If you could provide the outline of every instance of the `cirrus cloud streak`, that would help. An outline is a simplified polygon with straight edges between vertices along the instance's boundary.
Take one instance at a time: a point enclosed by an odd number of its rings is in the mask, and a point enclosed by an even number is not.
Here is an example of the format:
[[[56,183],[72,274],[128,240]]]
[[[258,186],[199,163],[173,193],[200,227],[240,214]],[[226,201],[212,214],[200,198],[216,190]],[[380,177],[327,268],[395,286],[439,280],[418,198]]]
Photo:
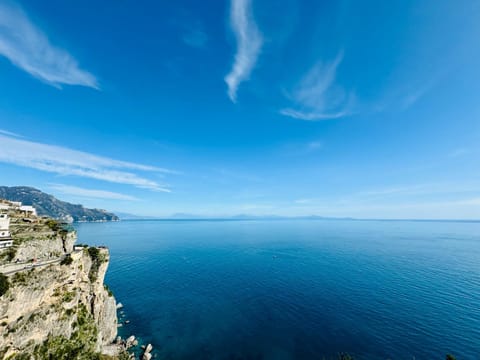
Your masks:
[[[263,39],[253,18],[251,6],[251,0],[231,0],[230,23],[237,42],[237,50],[232,68],[229,74],[224,78],[228,86],[228,95],[232,102],[236,102],[237,96],[237,92],[239,84],[248,79],[255,65],[263,43]]]
[[[89,189],[73,186],[62,184],[50,184],[50,188],[59,192],[63,194],[76,196],[80,197],[102,199],[118,200],[133,201],[138,201],[138,198],[128,195],[110,191],[93,189]]]
[[[308,121],[340,118],[352,114],[351,108],[354,98],[353,94],[349,94],[340,86],[336,82],[336,76],[337,70],[343,59],[343,52],[341,52],[332,63],[326,64],[321,61],[317,62],[306,74],[289,96],[293,102],[292,106],[280,110],[280,114],[294,118]]]
[[[0,4],[0,54],[10,60],[13,64],[34,77],[56,87],[63,85],[79,85],[98,89],[98,84],[94,75],[80,68],[76,60],[66,51],[52,45],[46,35],[36,26],[31,21],[21,8],[3,0]]]
[[[59,146],[40,143],[21,139],[4,135],[0,132],[0,142],[2,150],[0,153],[0,162],[8,163],[66,176],[77,176],[115,183],[124,184],[155,191],[168,192],[172,192],[168,187],[155,181],[138,174],[138,172],[157,172],[165,174],[170,174],[175,172],[162,168],[117,160]]]

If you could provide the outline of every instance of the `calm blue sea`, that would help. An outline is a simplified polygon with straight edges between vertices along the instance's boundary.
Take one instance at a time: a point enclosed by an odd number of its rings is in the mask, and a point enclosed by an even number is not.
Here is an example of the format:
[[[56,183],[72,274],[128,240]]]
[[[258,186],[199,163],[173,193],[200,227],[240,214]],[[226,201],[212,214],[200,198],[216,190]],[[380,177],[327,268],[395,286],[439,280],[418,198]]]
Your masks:
[[[127,221],[116,223],[94,223],[77,225],[80,243],[108,245],[111,251],[111,261],[106,280],[118,300],[124,304],[125,319],[131,320],[121,330],[123,335],[134,334],[155,346],[157,359],[253,359],[258,360],[315,359],[330,358],[341,352],[348,352],[358,359],[444,359],[446,353],[453,353],[459,359],[480,359],[480,223],[311,220],[288,221]]]

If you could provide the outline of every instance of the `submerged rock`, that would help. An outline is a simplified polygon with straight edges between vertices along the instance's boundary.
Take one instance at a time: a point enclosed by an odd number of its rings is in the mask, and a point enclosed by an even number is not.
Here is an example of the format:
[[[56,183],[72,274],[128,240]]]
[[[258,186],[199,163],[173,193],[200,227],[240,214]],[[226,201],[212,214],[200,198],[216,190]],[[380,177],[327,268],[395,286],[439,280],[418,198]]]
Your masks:
[[[150,360],[152,357],[151,351],[153,350],[153,346],[150,344],[148,344],[145,348],[144,355],[143,353],[142,360]],[[142,347],[143,349],[143,346]]]
[[[134,335],[132,335],[128,338],[127,339],[125,343],[125,346],[127,349],[133,346],[135,345],[133,345],[136,340]]]

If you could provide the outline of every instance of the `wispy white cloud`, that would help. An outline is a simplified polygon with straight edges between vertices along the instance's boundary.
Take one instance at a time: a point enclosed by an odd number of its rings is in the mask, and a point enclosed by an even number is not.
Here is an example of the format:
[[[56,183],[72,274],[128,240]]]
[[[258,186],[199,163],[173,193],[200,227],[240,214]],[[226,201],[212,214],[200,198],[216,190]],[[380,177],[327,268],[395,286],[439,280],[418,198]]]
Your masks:
[[[16,66],[27,72],[34,77],[54,86],[59,87],[63,84],[68,85],[81,85],[98,89],[98,84],[96,78],[90,73],[79,68],[77,61],[66,51],[52,45],[46,35],[37,27],[33,24],[21,8],[7,1],[2,1],[0,4],[0,54],[7,58]]]
[[[50,184],[50,188],[59,192],[63,194],[76,196],[79,197],[91,198],[102,199],[119,200],[132,201],[138,201],[138,198],[129,195],[108,191],[103,190],[87,189],[79,187],[62,184]]]
[[[349,94],[340,86],[336,84],[336,77],[337,69],[343,59],[343,51],[329,65],[322,62],[317,62],[304,77],[289,96],[294,103],[292,107],[285,108],[280,110],[281,114],[287,116],[303,120],[318,120],[340,118],[351,114],[354,98],[353,94]]]
[[[225,78],[228,88],[228,95],[233,102],[236,102],[238,86],[244,81],[248,79],[255,65],[263,43],[263,39],[253,18],[251,4],[251,0],[231,0],[230,22],[237,42],[237,50],[231,72]]]
[[[413,106],[431,90],[435,84],[436,81],[437,80],[433,79],[424,83],[423,83],[415,88],[410,90],[404,98],[401,105],[404,110],[405,110]]]
[[[117,160],[63,147],[35,142],[25,140],[10,136],[0,134],[0,142],[1,146],[0,157],[0,162],[8,163],[62,175],[77,176],[110,182],[130,185],[155,191],[170,192],[168,187],[157,182],[139,175],[132,171],[153,172],[158,172],[166,174],[175,172],[167,169],[134,163]]]
[[[1,129],[0,128],[0,133],[1,135],[5,135],[13,137],[20,137],[18,138],[24,137],[20,135],[12,132]]]

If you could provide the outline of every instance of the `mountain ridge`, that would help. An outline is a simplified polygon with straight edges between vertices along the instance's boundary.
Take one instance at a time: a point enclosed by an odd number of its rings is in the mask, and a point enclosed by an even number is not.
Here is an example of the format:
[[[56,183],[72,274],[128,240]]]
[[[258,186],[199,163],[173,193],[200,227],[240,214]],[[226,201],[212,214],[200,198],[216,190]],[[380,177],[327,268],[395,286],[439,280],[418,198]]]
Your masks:
[[[70,222],[119,221],[118,216],[111,212],[101,209],[92,209],[86,208],[82,205],[69,203],[58,199],[53,196],[33,187],[25,186],[0,186],[0,197],[10,201],[19,201],[26,205],[31,205],[35,207],[39,216],[46,216]]]

